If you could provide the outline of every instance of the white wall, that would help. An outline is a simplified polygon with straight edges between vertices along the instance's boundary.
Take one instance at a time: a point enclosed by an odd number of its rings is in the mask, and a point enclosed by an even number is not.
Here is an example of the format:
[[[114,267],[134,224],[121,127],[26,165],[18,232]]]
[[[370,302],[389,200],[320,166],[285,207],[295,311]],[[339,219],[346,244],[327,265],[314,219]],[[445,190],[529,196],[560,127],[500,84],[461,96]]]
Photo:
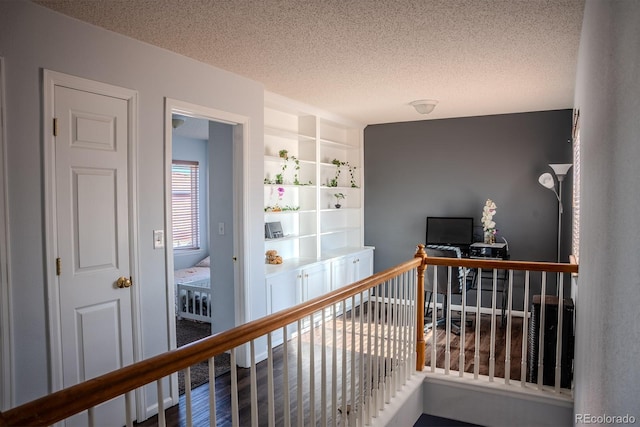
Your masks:
[[[12,301],[15,378],[14,405],[48,393],[46,290],[43,261],[44,243],[42,178],[42,69],[48,69],[136,90],[139,94],[138,196],[139,212],[139,242],[140,276],[137,281],[142,297],[143,358],[168,350],[167,306],[164,250],[153,250],[152,230],[164,228],[164,100],[168,97],[248,117],[249,146],[254,148],[245,153],[247,172],[249,246],[259,252],[246,254],[249,267],[245,274],[246,281],[257,285],[251,292],[252,301],[264,301],[262,246],[263,114],[263,88],[261,84],[230,73],[58,14],[30,2],[9,0],[0,2],[0,55],[6,59],[7,149],[11,241]],[[253,318],[264,314],[264,306],[251,306]]]
[[[576,380],[575,413],[598,415],[634,415],[640,421],[640,371],[638,367],[638,352],[640,340],[640,325],[638,311],[640,304],[640,264],[638,260],[640,245],[640,174],[637,169],[640,156],[640,79],[640,2],[634,0],[614,1],[590,0],[586,3],[578,63],[575,104],[580,110],[582,172],[581,211],[580,272],[578,284],[575,376]]]

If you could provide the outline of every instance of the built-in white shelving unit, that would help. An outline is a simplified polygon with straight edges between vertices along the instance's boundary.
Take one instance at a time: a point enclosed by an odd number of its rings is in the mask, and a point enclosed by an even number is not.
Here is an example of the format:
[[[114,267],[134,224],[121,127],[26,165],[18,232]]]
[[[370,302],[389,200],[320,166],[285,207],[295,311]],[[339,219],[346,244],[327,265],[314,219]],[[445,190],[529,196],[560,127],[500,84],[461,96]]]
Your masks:
[[[279,265],[266,265],[267,287],[276,286],[273,277],[281,274],[297,278],[300,282],[296,288],[298,302],[309,296],[335,288],[333,277],[356,279],[372,273],[373,248],[364,248],[363,225],[363,126],[280,96],[269,93],[265,95],[264,132],[265,185],[264,190],[265,222],[280,222],[284,237],[271,239],[265,237],[265,250],[277,250],[285,262]],[[355,275],[350,272],[338,274],[347,259],[365,259]],[[336,208],[336,193],[343,193],[346,198],[339,200],[340,208]],[[272,309],[283,304],[270,298],[269,305]],[[305,283],[309,271],[313,271],[313,283]]]

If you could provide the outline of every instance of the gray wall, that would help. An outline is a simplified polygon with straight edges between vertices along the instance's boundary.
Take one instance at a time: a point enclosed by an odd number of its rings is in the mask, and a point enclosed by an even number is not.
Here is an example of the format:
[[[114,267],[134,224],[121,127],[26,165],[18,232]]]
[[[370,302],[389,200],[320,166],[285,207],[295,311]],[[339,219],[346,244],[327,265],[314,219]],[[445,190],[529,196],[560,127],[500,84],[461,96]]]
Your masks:
[[[580,269],[577,303],[576,374],[575,412],[597,415],[632,415],[640,421],[640,371],[638,367],[638,351],[640,347],[640,327],[638,312],[640,305],[640,265],[638,261],[640,229],[640,173],[637,168],[640,157],[640,122],[637,117],[640,106],[640,2],[630,1],[590,1],[586,3],[578,63],[575,104],[580,110],[582,167]]]
[[[482,233],[480,218],[486,199],[491,198],[497,205],[496,221],[499,242],[503,236],[509,243],[512,260],[556,261],[558,199],[538,183],[539,174],[551,171],[548,163],[571,163],[572,154],[570,142],[572,110],[552,111],[437,120],[376,125],[366,127],[364,135],[365,213],[365,244],[376,246],[375,271],[379,271],[406,260],[414,254],[416,245],[425,241],[425,222],[427,216],[473,216],[479,241]],[[564,214],[563,260],[567,261],[570,246],[571,182],[569,175],[563,186]]]

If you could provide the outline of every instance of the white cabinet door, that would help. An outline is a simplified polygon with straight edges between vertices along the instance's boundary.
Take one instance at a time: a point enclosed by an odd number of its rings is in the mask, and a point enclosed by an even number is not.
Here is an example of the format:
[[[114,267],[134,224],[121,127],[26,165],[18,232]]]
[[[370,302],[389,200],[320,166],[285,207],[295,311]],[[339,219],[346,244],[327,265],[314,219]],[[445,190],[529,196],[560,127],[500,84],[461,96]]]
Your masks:
[[[301,270],[302,276],[302,280],[303,300],[306,301],[327,293],[330,289],[327,275],[327,266],[323,263],[319,263]]]
[[[350,283],[352,274],[353,266],[353,257],[341,257],[336,259],[331,262],[331,289],[333,290],[338,289]]]
[[[277,312],[281,310],[289,308],[299,303],[301,299],[298,286],[300,274],[299,270],[286,271],[266,278],[266,282],[268,297],[268,305],[267,310],[269,314]]]
[[[268,300],[267,305],[268,315],[291,307],[300,302],[299,281],[301,272],[298,270],[293,270],[280,273],[267,278],[266,283]],[[283,339],[283,335],[282,330],[277,330],[272,333],[272,342],[274,346],[282,343]],[[288,327],[287,332],[288,340],[294,331],[294,327]]]
[[[331,289],[337,289],[350,284],[367,277],[373,273],[373,249],[367,249],[367,250],[350,255],[345,256],[332,261],[331,266],[332,282]]]
[[[357,281],[365,278],[373,274],[373,249],[367,249],[367,250],[357,254],[354,257],[356,262],[351,264],[354,266],[354,272],[353,281]]]

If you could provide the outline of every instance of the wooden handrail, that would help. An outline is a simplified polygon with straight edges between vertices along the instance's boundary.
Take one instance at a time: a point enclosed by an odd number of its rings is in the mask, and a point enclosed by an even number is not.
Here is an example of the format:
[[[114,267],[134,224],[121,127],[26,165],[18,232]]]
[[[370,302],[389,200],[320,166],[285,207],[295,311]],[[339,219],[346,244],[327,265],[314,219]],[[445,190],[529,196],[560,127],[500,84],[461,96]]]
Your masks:
[[[420,244],[413,259],[342,288],[292,307],[165,353],[124,367],[120,369],[53,393],[4,412],[0,412],[0,427],[22,425],[51,425],[106,401],[124,394],[255,339],[367,290],[413,269],[417,269],[417,307],[424,306],[424,275],[427,265],[461,266],[469,268],[522,270],[570,273],[577,274],[578,264],[570,264],[429,257],[424,252],[424,246]],[[425,362],[424,323],[422,312],[417,315],[416,348],[416,370],[422,370]]]
[[[543,271],[557,273],[578,273],[578,264],[560,263],[540,262],[518,261],[508,261],[489,259],[491,260],[462,258],[436,257],[427,256],[426,261],[427,265],[436,265],[460,267],[471,268],[493,269],[512,270]]]
[[[179,348],[133,364],[24,404],[0,414],[0,426],[35,425],[50,425],[104,402],[138,388],[257,338],[341,301],[358,294],[417,267],[421,264],[421,260],[416,258],[359,281],[349,286],[318,297],[296,306],[267,316]]]

